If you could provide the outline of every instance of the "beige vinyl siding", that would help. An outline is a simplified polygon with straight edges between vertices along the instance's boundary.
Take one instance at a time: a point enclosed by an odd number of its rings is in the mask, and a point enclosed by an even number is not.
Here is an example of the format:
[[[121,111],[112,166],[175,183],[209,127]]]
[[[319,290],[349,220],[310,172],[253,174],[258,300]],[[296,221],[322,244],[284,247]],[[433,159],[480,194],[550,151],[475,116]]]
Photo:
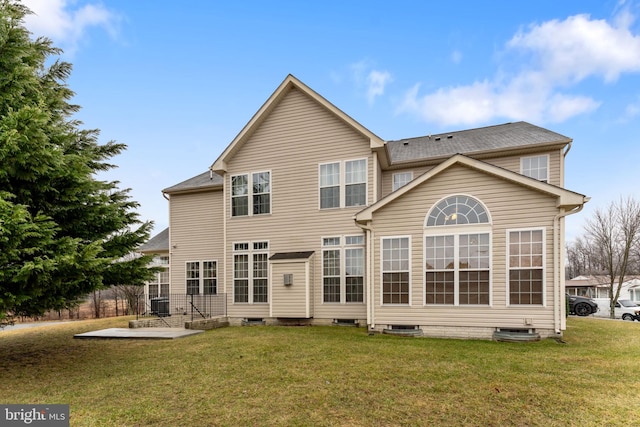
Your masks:
[[[549,155],[549,183],[558,186],[563,186],[562,171],[561,165],[564,159],[562,150],[549,151],[510,156],[497,157],[491,158],[483,158],[480,160],[517,173],[521,173],[521,161],[522,157],[527,157],[545,155]],[[412,172],[414,179],[436,166],[422,166],[410,168],[387,170],[382,172],[382,195],[383,197],[392,192],[393,178],[393,174],[401,172]]]
[[[228,289],[232,289],[232,242],[269,240],[269,255],[279,252],[314,251],[313,264],[313,300],[317,302],[313,309],[315,317],[326,318],[342,317],[355,318],[365,314],[365,304],[352,305],[328,306],[321,304],[321,237],[363,234],[362,230],[354,224],[353,216],[364,207],[319,210],[319,164],[324,163],[367,158],[367,201],[372,204],[375,191],[373,180],[373,158],[368,140],[301,92],[294,89],[288,93],[238,151],[229,163],[225,179],[226,188],[230,187],[230,175],[271,170],[271,214],[255,216],[231,217],[229,203],[227,199],[227,240],[229,247],[227,253]],[[230,304],[228,308],[229,316],[248,317],[268,316],[268,308],[257,304]]]
[[[549,155],[548,171],[549,175],[549,179],[548,183],[558,186],[563,186],[563,181],[561,175],[561,164],[564,160],[561,149],[552,151],[529,153],[513,156],[502,157],[486,159],[481,160],[499,167],[513,171],[517,173],[521,173],[521,159],[524,157],[529,157],[545,155]]]
[[[374,239],[374,307],[376,324],[402,324],[456,326],[474,325],[480,327],[525,327],[525,318],[532,320],[533,328],[553,328],[553,217],[557,212],[554,198],[523,187],[462,166],[453,166],[376,212],[373,217]],[[441,199],[454,194],[466,194],[474,197],[483,203],[492,217],[491,242],[492,247],[491,268],[491,306],[474,307],[464,306],[424,306],[424,283],[423,272],[424,252],[424,221],[429,209]],[[544,227],[546,247],[545,270],[546,307],[507,307],[507,296],[505,246],[507,229]],[[387,236],[411,236],[411,306],[381,306],[380,238]]]
[[[383,172],[382,177],[382,197],[384,197],[392,192],[393,188],[393,175],[397,173],[408,172],[412,172],[413,178],[414,179],[426,172],[432,169],[435,166],[424,166],[420,167],[416,167],[412,168],[402,169],[387,170]]]
[[[286,262],[273,262],[271,265],[272,272],[271,277],[272,302],[271,313],[271,317],[300,318],[308,318],[313,316],[311,309],[310,283],[311,277],[310,264],[308,260],[298,260]],[[283,278],[284,274],[292,274],[293,280],[291,285],[285,286]],[[306,273],[309,269],[309,275]]]
[[[375,200],[372,200],[370,204],[375,203],[383,197],[388,193],[384,191],[384,178],[382,169],[380,164],[378,162],[375,166],[376,168],[376,172],[377,182],[375,183],[376,189]],[[375,156],[376,160],[380,156]]]
[[[217,261],[218,292],[225,292],[222,281],[223,273],[223,220],[222,191],[203,192],[186,194],[171,194],[169,203],[171,224],[170,231],[171,259],[170,257],[171,293],[186,294],[185,262],[190,261]]]

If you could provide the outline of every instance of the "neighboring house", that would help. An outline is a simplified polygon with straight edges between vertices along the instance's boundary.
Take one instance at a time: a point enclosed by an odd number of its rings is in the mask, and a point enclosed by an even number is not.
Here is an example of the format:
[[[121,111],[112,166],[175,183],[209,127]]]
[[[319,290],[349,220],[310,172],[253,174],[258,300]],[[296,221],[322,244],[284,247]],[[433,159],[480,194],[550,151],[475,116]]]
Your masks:
[[[145,284],[145,294],[148,300],[162,296],[168,296],[170,288],[170,274],[169,229],[167,228],[152,238],[138,249],[138,252],[154,256],[150,267],[157,267],[161,269],[156,275],[154,280]]]
[[[600,275],[591,275],[589,276],[578,276],[570,280],[566,281],[566,290],[569,294],[574,295],[588,296],[592,298],[605,299],[609,299],[609,277]],[[622,284],[619,297],[620,300],[631,300],[640,303],[640,276],[632,276],[625,280]]]
[[[594,298],[598,296],[597,288],[600,283],[594,276],[578,276],[569,280],[565,281],[565,285],[566,293],[573,295]]]
[[[564,159],[573,140],[554,132],[523,122],[385,142],[290,74],[205,173],[163,190],[169,201],[170,293],[226,294],[226,312],[231,325],[247,321],[314,324],[351,323],[366,325],[372,331],[417,329],[427,336],[491,338],[495,331],[526,331],[552,337],[565,330],[564,279],[564,217],[580,210],[589,198],[564,188]]]

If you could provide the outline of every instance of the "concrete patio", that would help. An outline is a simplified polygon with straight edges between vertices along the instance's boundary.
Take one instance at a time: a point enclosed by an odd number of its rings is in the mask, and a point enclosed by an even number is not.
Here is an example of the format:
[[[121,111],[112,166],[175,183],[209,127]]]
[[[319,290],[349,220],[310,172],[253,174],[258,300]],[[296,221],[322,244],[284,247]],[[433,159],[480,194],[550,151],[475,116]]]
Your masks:
[[[174,339],[181,338],[203,333],[203,330],[197,330],[178,328],[110,328],[74,335],[74,338],[83,339]]]

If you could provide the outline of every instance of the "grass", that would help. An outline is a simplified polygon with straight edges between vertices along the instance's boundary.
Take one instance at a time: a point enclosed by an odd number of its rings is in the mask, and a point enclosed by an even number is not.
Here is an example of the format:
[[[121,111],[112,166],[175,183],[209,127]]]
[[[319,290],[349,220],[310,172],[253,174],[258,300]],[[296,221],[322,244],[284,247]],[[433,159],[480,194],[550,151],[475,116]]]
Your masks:
[[[563,344],[550,339],[528,344],[398,337],[385,335],[368,336],[364,329],[341,327],[240,327],[220,329],[184,339],[155,341],[139,340],[73,340],[73,334],[110,327],[126,327],[126,318],[76,322],[32,329],[0,332],[0,398],[3,403],[69,403],[72,426],[397,426],[434,425],[445,426],[508,426],[625,425],[639,419],[638,362],[640,355],[640,323],[589,319],[569,318]]]

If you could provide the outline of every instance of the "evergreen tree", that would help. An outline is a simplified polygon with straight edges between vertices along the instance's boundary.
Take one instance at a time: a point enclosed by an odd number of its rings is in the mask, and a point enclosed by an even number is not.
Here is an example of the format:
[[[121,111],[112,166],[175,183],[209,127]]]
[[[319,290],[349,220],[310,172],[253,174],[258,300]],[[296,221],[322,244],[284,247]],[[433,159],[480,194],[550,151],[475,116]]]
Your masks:
[[[148,239],[152,223],[140,221],[135,209],[140,205],[129,199],[128,190],[119,190],[117,181],[100,181],[95,175],[115,167],[107,161],[125,149],[126,145],[110,142],[102,145],[98,143],[99,130],[81,129],[82,123],[72,117],[80,107],[69,102],[74,94],[64,83],[71,73],[71,64],[55,59],[62,52],[46,38],[32,39],[23,22],[24,16],[30,12],[26,7],[12,0],[0,0],[0,320],[7,315],[36,315],[50,309],[63,309],[74,303],[80,297],[96,289],[113,284],[141,285],[152,273],[147,269],[148,257],[124,257]]]

